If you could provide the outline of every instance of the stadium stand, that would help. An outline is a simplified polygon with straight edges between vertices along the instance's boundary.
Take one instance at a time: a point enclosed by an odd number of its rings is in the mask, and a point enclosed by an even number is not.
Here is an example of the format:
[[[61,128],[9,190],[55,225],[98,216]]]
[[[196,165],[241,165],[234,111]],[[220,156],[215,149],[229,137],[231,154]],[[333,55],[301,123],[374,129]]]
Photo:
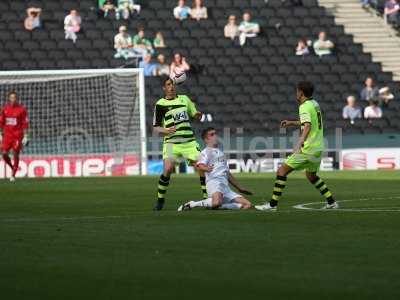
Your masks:
[[[316,95],[325,114],[325,125],[328,131],[340,126],[348,133],[380,133],[400,130],[400,120],[395,117],[400,111],[400,104],[394,100],[384,112],[384,118],[370,123],[363,120],[351,125],[346,121],[341,120],[341,110],[348,95],[358,96],[366,76],[374,76],[378,86],[389,86],[395,93],[398,88],[391,73],[382,72],[380,64],[373,63],[369,54],[363,53],[362,46],[353,42],[352,36],[345,34],[342,26],[336,25],[333,18],[314,0],[303,0],[303,6],[292,6],[291,1],[273,0],[209,0],[205,2],[209,12],[209,19],[198,22],[190,20],[179,22],[175,20],[172,13],[177,1],[154,0],[142,1],[142,11],[139,17],[118,21],[110,18],[104,19],[97,11],[97,1],[66,1],[56,0],[52,1],[1,1],[0,7],[2,21],[0,25],[0,57],[2,70],[78,68],[97,68],[120,67],[127,63],[123,60],[114,58],[113,39],[120,25],[125,24],[132,33],[141,25],[145,26],[147,36],[154,36],[155,32],[162,31],[168,47],[157,51],[171,58],[175,51],[187,57],[189,62],[198,66],[198,74],[193,74],[179,91],[190,94],[198,104],[199,110],[213,114],[213,127],[244,127],[247,134],[277,134],[280,120],[289,116],[296,117],[296,109],[294,85],[301,80],[311,80],[317,87]],[[261,36],[249,40],[243,48],[229,40],[224,38],[223,31],[228,15],[233,14],[240,18],[244,11],[249,11],[262,28]],[[295,48],[299,38],[315,39],[321,30],[326,31],[329,37],[335,44],[335,54],[321,59],[312,55],[305,57],[295,56]],[[64,40],[63,20],[69,9],[78,9],[82,17],[82,30],[76,43]],[[159,78],[149,76],[146,80],[147,118],[150,130],[154,103],[162,94]],[[22,23],[28,6],[42,7],[43,28],[32,32],[25,31]]]

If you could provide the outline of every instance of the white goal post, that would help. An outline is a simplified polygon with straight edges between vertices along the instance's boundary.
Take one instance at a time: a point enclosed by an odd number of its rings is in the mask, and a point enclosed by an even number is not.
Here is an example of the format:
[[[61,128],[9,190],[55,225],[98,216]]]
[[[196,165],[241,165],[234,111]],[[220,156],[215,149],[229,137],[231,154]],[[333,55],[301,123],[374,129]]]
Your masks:
[[[31,142],[22,153],[20,169],[16,176],[40,177],[109,176],[147,174],[147,148],[144,75],[142,69],[87,69],[83,70],[49,70],[27,71],[0,71],[0,106],[5,105],[8,92],[13,91],[17,92],[20,102],[27,108],[30,121],[29,133]],[[5,167],[4,162],[0,162],[0,178],[8,177],[10,171]]]

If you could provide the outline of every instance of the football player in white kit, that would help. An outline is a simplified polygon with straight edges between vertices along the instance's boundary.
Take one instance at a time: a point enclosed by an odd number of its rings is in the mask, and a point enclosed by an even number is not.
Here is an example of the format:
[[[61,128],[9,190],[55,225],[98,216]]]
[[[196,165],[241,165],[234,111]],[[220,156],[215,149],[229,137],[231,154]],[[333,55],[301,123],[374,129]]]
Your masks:
[[[240,186],[239,184],[230,172],[228,164],[224,154],[218,147],[218,137],[215,129],[210,127],[202,132],[202,137],[207,147],[202,151],[199,159],[196,164],[196,167],[200,170],[205,172],[206,176],[206,185],[209,198],[201,201],[191,201],[186,203],[178,208],[178,211],[190,210],[196,207],[203,207],[215,209],[248,209],[252,206],[249,200],[239,194],[232,191],[229,185],[230,184],[237,189],[241,194],[252,195],[252,192]]]

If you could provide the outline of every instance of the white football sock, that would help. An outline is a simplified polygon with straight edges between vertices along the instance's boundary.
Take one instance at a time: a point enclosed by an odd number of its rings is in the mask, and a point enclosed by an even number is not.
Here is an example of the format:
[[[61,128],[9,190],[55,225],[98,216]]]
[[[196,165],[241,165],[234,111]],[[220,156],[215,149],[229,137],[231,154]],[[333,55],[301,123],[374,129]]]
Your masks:
[[[238,203],[225,203],[227,204],[223,204],[218,208],[220,209],[233,210],[237,210],[242,208],[242,204]]]
[[[190,206],[191,208],[200,207],[204,207],[211,208],[212,206],[212,198],[209,198],[204,200],[198,201],[192,201],[190,202]]]

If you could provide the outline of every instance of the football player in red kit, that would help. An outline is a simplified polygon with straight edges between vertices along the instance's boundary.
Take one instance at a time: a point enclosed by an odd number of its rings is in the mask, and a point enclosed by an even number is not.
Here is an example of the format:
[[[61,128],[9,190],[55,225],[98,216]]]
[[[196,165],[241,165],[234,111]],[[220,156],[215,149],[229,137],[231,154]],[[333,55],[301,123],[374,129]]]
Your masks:
[[[12,170],[12,175],[9,181],[14,181],[16,172],[18,171],[19,161],[19,155],[22,148],[24,146],[28,143],[28,137],[27,133],[28,125],[28,118],[26,108],[18,102],[18,96],[16,92],[13,91],[8,94],[8,101],[2,109],[0,116],[0,130],[2,131],[0,135],[0,140],[2,143],[2,155],[5,162]],[[13,152],[13,162],[12,162],[8,153],[12,150]]]

